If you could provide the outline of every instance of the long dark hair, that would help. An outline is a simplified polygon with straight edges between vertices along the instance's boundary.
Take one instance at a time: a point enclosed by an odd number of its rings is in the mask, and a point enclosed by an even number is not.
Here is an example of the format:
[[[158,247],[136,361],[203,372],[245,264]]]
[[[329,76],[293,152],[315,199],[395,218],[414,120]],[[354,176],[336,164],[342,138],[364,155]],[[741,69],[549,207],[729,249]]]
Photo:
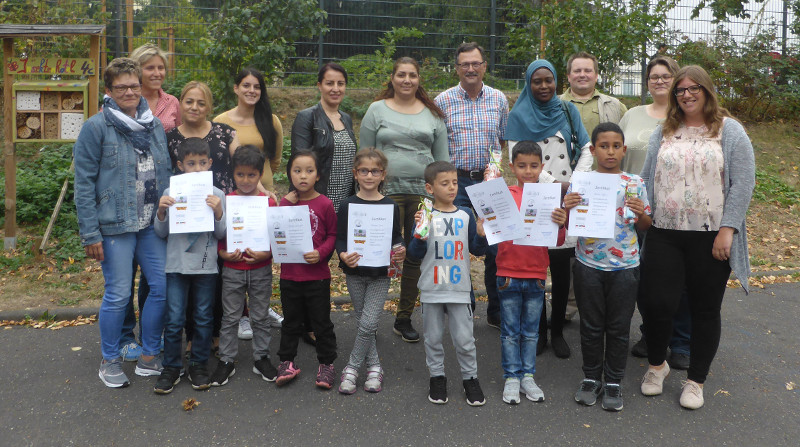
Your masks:
[[[264,151],[268,160],[272,160],[276,153],[276,132],[273,123],[273,114],[267,93],[266,86],[263,74],[258,70],[252,67],[248,67],[241,70],[235,79],[235,85],[239,85],[246,76],[251,75],[258,80],[260,87],[261,95],[259,101],[255,106],[254,115],[255,124],[262,138]]]
[[[414,66],[418,75],[420,75],[420,67],[415,59],[408,57],[401,57],[395,61],[390,79],[386,85],[385,89],[376,97],[376,101],[384,99],[393,98],[395,93],[391,78],[396,74],[399,65],[404,64],[410,64]],[[442,119],[446,119],[443,112],[428,95],[422,84],[422,77],[419,76],[419,85],[417,91],[416,89],[415,97],[423,103],[432,113]]]

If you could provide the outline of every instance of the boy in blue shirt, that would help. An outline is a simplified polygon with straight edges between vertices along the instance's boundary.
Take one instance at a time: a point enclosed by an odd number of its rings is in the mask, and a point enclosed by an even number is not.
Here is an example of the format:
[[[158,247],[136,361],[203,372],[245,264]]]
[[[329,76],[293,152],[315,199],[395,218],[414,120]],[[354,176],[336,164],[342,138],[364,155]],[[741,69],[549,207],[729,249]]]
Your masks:
[[[606,239],[579,237],[576,249],[576,262],[573,269],[576,300],[580,315],[580,328],[584,378],[575,396],[576,402],[589,406],[594,405],[602,392],[602,408],[611,411],[621,411],[623,406],[620,384],[623,378],[627,359],[630,323],[635,308],[639,278],[639,249],[636,230],[646,230],[652,224],[651,213],[643,180],[637,175],[621,171],[620,164],[625,154],[624,134],[617,124],[605,122],[598,125],[593,132],[591,150],[597,162],[596,172],[619,176],[619,187],[616,193],[616,204],[617,208],[614,237]],[[579,205],[581,201],[580,194],[568,191],[564,199],[565,208],[569,210]]]
[[[199,390],[209,389],[210,385],[207,363],[211,346],[215,290],[218,273],[217,264],[217,241],[225,236],[224,193],[214,186],[212,195],[208,195],[205,202],[214,212],[214,232],[169,234],[169,208],[175,204],[175,199],[169,196],[169,187],[160,199],[157,214],[154,220],[154,230],[161,238],[167,238],[167,257],[165,267],[167,282],[166,302],[167,306],[164,340],[164,368],[153,390],[158,394],[168,394],[179,381],[182,365],[182,335],[185,324],[187,300],[190,289],[193,294],[194,308],[194,332],[189,361],[188,374],[194,389]],[[185,173],[208,171],[212,163],[209,144],[201,138],[187,138],[178,148],[177,168]]]
[[[426,361],[430,374],[430,389],[428,399],[435,404],[447,403],[447,382],[444,372],[444,351],[442,342],[444,333],[446,313],[461,372],[467,401],[470,406],[480,406],[486,402],[477,378],[477,364],[470,293],[472,289],[470,277],[470,253],[477,256],[484,254],[487,246],[482,220],[476,221],[470,209],[453,205],[459,185],[456,168],[450,162],[436,161],[427,166],[424,173],[426,191],[434,197],[428,240],[412,238],[408,248],[408,255],[421,260],[421,274],[418,284],[422,306],[424,342],[426,355]],[[422,219],[422,211],[418,211],[415,217],[418,224]]]

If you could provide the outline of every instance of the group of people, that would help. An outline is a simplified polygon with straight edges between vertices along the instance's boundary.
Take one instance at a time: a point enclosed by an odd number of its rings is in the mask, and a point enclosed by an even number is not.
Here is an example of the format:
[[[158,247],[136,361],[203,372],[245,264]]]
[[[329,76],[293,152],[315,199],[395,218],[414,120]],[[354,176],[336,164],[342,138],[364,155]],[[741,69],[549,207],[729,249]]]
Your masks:
[[[623,407],[620,385],[627,360],[630,322],[637,303],[643,318],[642,336],[633,353],[647,356],[649,365],[640,389],[644,395],[660,395],[670,367],[689,370],[679,403],[692,409],[703,406],[703,385],[719,344],[721,302],[731,269],[747,291],[748,263],[745,217],[754,184],[754,151],[742,126],[719,105],[710,77],[698,65],[679,69],[673,59],[658,55],[647,66],[648,89],[654,102],[628,111],[620,101],[597,91],[597,59],[583,51],[572,56],[567,65],[568,90],[556,96],[557,69],[547,60],[532,61],[525,74],[525,87],[511,110],[505,94],[482,83],[487,68],[483,49],[475,42],[460,44],[454,57],[460,83],[431,99],[422,85],[418,62],[405,56],[395,62],[389,81],[365,114],[357,141],[351,118],[339,109],[347,86],[347,72],[335,62],[324,65],[318,73],[319,104],[299,112],[291,131],[292,154],[286,167],[291,191],[280,200],[273,193],[273,177],[281,161],[282,131],[280,120],[272,113],[263,76],[255,69],[244,69],[235,80],[237,106],[209,121],[214,97],[204,83],[192,80],[175,99],[161,90],[166,56],[152,44],[111,62],[104,73],[104,109],[86,122],[75,145],[75,196],[81,236],[87,255],[101,261],[106,286],[99,317],[103,358],[98,375],[109,388],[129,385],[121,362],[136,360],[135,374],[158,376],[154,391],[166,395],[180,381],[186,356],[188,378],[196,390],[225,385],[235,373],[239,335],[253,338],[253,373],[284,386],[301,372],[294,360],[301,338],[315,345],[319,362],[315,384],[328,390],[335,385],[336,336],[330,317],[330,259],[337,250],[359,328],[337,389],[343,394],[355,393],[360,370],[366,366],[365,391],[380,392],[384,373],[376,347],[377,324],[389,287],[388,267],[360,267],[358,252],[347,252],[348,215],[351,205],[390,205],[394,211],[391,262],[403,262],[400,295],[393,331],[409,343],[421,339],[410,320],[420,297],[431,403],[447,403],[443,335],[447,323],[456,349],[467,403],[480,406],[486,401],[478,380],[473,324],[475,303],[468,254],[484,255],[488,324],[500,329],[505,402],[542,401],[545,395],[534,380],[536,356],[550,345],[558,358],[572,354],[562,332],[573,292],[579,314],[584,377],[574,398],[583,405],[594,405],[602,394],[602,408],[617,411]],[[509,149],[509,167],[518,184],[508,187],[519,207],[524,183],[561,183],[563,202],[549,217],[560,227],[557,247],[536,247],[505,242],[488,246],[481,220],[475,218],[465,187],[486,181],[489,161],[500,159],[505,142]],[[228,195],[268,195],[271,206],[308,205],[314,247],[299,264],[282,263],[279,284],[283,318],[268,307],[273,288],[270,251],[228,251],[225,242],[225,200]],[[573,238],[564,231],[569,211],[582,201],[569,187],[573,172],[593,170],[620,176],[614,239]],[[215,192],[205,200],[216,218],[213,232],[169,235],[168,213],[174,202],[167,189],[170,175],[212,170]],[[130,321],[136,268],[142,271],[139,287],[140,336],[137,344]],[[277,369],[270,358],[270,327],[282,327]],[[548,267],[552,284],[552,311],[548,320],[544,298]],[[422,198],[433,198],[431,214],[418,210]],[[221,358],[212,374],[207,367],[211,352]],[[430,224],[427,238],[415,234],[416,226]]]

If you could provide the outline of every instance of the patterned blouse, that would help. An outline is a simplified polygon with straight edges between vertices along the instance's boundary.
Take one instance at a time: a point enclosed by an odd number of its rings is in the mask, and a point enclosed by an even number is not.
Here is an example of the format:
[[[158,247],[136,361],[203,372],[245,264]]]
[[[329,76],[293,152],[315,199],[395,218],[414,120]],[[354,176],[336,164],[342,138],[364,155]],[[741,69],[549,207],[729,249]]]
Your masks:
[[[353,189],[354,177],[352,171],[356,148],[355,142],[351,139],[349,134],[346,129],[336,131],[335,129],[333,133],[334,141],[334,148],[331,169],[329,176],[329,181],[326,195],[333,202],[334,210],[338,211],[341,201],[352,194]]]
[[[236,189],[233,177],[233,171],[231,158],[229,148],[235,137],[235,131],[229,126],[225,124],[212,122],[210,131],[203,139],[209,144],[211,151],[211,157],[212,161],[211,170],[213,173],[213,184],[227,195]],[[173,167],[173,171],[178,172],[176,164],[178,154],[177,150],[179,145],[186,139],[176,127],[167,133],[167,139],[168,151],[172,160]]]
[[[713,138],[706,136],[708,131],[707,126],[695,127],[687,127],[682,124],[672,136],[663,138],[659,151],[653,183],[656,207],[653,219],[656,226],[663,229],[698,231],[718,231],[723,213],[724,199],[722,183],[724,163],[721,141],[721,134]]]

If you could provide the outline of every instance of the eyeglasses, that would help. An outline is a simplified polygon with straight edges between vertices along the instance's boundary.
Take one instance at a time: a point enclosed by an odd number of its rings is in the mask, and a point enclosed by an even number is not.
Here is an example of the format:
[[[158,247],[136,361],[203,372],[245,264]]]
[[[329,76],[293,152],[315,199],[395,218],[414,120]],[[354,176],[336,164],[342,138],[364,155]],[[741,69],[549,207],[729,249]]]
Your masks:
[[[141,91],[141,84],[132,84],[130,85],[113,85],[111,88],[114,92],[120,94],[125,93],[130,88],[133,93],[137,93]]]
[[[699,84],[695,84],[686,88],[676,88],[674,91],[674,95],[677,97],[682,97],[687,91],[691,94],[694,95],[698,94],[701,90],[702,89],[700,85]]]
[[[669,83],[673,78],[673,76],[669,74],[665,74],[667,75],[651,75],[648,77],[649,81],[653,82],[654,83],[658,83],[658,81],[662,81],[665,83]]]
[[[381,169],[372,169],[372,170],[364,168],[360,168],[355,171],[361,176],[365,177],[369,175],[370,174],[375,177],[379,176],[385,171]]]
[[[460,68],[466,70],[470,68],[470,67],[477,70],[478,69],[484,64],[485,64],[485,60],[481,62],[470,62],[455,64]]]

